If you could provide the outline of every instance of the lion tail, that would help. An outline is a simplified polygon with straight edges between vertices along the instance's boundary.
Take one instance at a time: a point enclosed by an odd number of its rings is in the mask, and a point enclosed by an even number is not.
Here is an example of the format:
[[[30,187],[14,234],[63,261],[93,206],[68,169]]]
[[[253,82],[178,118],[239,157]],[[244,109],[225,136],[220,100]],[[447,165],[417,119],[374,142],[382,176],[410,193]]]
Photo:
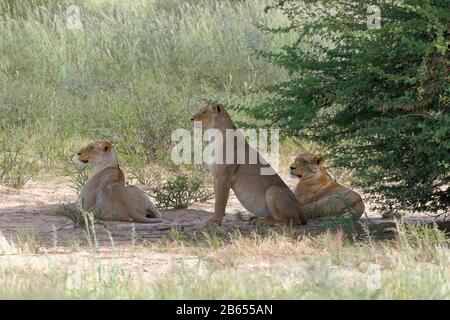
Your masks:
[[[157,223],[162,222],[162,219],[159,219],[161,215],[160,213],[154,206],[150,201],[146,201],[146,212],[145,216],[140,215],[136,212],[132,211],[129,216],[137,222],[144,223]]]
[[[157,218],[161,217],[161,214],[156,208],[149,200],[147,203],[147,212],[146,217],[149,218]]]
[[[52,215],[63,215],[68,212],[73,208],[77,208],[75,203],[70,203],[68,204],[56,204],[41,206],[40,207],[35,209],[35,213],[39,214]]]
[[[147,216],[142,216],[134,212],[133,211],[130,215],[131,218],[137,222],[144,223],[159,223],[163,221],[162,219],[156,218],[150,218]]]

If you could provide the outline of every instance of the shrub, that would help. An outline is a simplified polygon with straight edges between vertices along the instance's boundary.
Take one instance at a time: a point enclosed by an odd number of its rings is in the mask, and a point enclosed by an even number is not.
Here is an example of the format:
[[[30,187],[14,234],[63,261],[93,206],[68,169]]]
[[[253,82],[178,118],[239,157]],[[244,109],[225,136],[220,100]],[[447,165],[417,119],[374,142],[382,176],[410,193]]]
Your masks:
[[[449,187],[450,175],[449,51],[448,46],[450,8],[447,1],[431,0],[377,1],[381,14],[381,28],[368,28],[368,7],[366,1],[319,1],[305,1],[291,0],[277,2],[274,7],[283,11],[290,21],[289,26],[271,31],[278,33],[290,31],[297,34],[298,40],[277,53],[262,53],[274,63],[287,69],[291,75],[289,79],[269,88],[273,96],[265,103],[252,108],[250,113],[258,119],[270,119],[272,123],[282,128],[285,134],[316,142],[328,150],[328,157],[333,159],[335,165],[355,169],[354,183],[362,187],[378,203],[377,208],[393,210],[404,209],[419,211],[438,212],[448,210],[450,203]]]
[[[24,150],[25,148],[23,141],[18,141],[9,135],[0,136],[0,183],[13,188],[19,189],[24,186],[26,182],[35,176],[39,172],[39,167],[34,160],[29,158]]]
[[[96,224],[97,225],[105,226],[104,222],[100,216],[100,212],[97,211],[93,212],[89,212],[79,208],[73,205],[62,205],[61,215],[71,220],[76,227],[80,227],[87,232],[90,228],[94,228]]]
[[[186,208],[195,202],[204,202],[212,197],[213,193],[205,188],[201,179],[197,177],[191,177],[180,175],[176,175],[175,177],[170,179],[160,186],[154,189],[155,197],[157,203],[157,207],[166,209],[169,208],[182,209]]]
[[[39,250],[41,246],[41,242],[39,238],[39,235],[27,229],[18,229],[17,232],[16,236],[16,240],[18,248],[23,252],[25,252],[35,254],[39,253]]]

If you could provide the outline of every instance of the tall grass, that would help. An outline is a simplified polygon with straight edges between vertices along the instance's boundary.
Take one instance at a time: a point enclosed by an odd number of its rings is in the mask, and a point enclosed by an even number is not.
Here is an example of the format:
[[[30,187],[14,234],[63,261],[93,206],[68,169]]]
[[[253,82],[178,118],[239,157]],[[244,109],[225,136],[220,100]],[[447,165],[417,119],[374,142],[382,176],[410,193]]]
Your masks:
[[[189,126],[189,117],[203,99],[212,99],[243,107],[253,104],[263,97],[258,89],[284,76],[284,72],[256,56],[256,50],[273,50],[292,40],[289,35],[279,36],[267,35],[257,28],[257,24],[276,25],[285,19],[282,15],[264,13],[265,1],[254,0],[242,1],[183,1],[179,0],[161,1],[31,1],[1,0],[0,7],[0,141],[14,140],[14,147],[21,156],[17,163],[31,160],[43,169],[70,168],[72,154],[87,140],[111,138],[122,155],[122,163],[140,170],[150,158],[168,162],[171,132],[175,128]],[[78,4],[81,8],[82,30],[69,30],[66,25],[68,4]],[[7,150],[0,144],[0,160]]]
[[[439,229],[398,225],[399,236],[397,240],[377,242],[368,241],[353,243],[338,233],[327,233],[317,237],[292,238],[288,233],[275,233],[269,236],[235,234],[231,240],[221,241],[214,235],[205,238],[205,243],[193,244],[178,241],[136,248],[137,256],[122,252],[108,253],[95,251],[90,255],[75,253],[67,256],[50,254],[40,257],[30,255],[10,256],[0,256],[0,298],[51,298],[194,299],[411,299],[450,299],[449,241]]]

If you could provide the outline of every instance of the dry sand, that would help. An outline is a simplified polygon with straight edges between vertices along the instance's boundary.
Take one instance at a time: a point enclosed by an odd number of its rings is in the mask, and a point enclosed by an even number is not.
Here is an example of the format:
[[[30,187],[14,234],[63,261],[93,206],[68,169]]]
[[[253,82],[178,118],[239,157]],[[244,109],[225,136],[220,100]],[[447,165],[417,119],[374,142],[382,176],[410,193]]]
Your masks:
[[[75,201],[77,197],[76,193],[70,186],[70,177],[60,177],[44,176],[36,181],[29,181],[22,190],[15,190],[0,186],[0,231],[7,240],[15,240],[18,232],[27,232],[37,235],[43,246],[68,246],[74,243],[86,244],[86,236],[81,228],[75,226],[65,217],[40,214],[38,209],[51,204],[61,204]],[[110,235],[114,240],[115,245],[127,245],[134,241],[151,241],[169,239],[173,239],[173,228],[185,238],[200,237],[205,229],[205,223],[211,215],[214,207],[214,201],[210,200],[205,203],[196,203],[188,210],[162,210],[163,222],[152,224],[135,224],[115,222],[107,222],[106,227],[100,226],[96,227],[97,236],[100,246],[111,246]],[[234,213],[239,212],[245,216],[249,215],[233,194],[231,194],[226,216],[220,231],[221,235],[238,230],[245,235],[255,231],[261,231],[262,227],[258,228],[247,221],[241,219]],[[297,226],[293,227],[294,234],[316,234],[324,231],[329,227],[320,220],[311,220],[307,226]],[[366,217],[361,218],[361,222],[370,226],[379,226],[382,230],[392,228],[394,221],[381,219],[377,214],[368,212]],[[296,179],[285,174],[283,178],[291,188],[295,187]]]

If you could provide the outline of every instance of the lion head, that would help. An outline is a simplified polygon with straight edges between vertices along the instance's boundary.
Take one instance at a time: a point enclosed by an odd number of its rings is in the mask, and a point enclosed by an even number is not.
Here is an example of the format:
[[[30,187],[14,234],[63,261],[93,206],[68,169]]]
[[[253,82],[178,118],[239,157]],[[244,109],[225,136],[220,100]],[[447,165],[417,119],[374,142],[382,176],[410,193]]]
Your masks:
[[[88,163],[95,164],[103,162],[103,159],[109,158],[113,148],[112,143],[106,140],[102,140],[104,141],[99,141],[92,143],[81,149],[78,153],[78,160],[83,163],[87,164]]]
[[[192,116],[191,120],[194,126],[197,123],[201,123],[203,129],[206,130],[213,128],[216,128],[225,114],[224,108],[215,103],[208,103],[203,107],[202,107],[200,111]]]
[[[325,160],[323,156],[310,153],[302,153],[296,157],[295,161],[290,166],[290,170],[291,174],[301,178],[305,175],[312,173],[319,172]]]

